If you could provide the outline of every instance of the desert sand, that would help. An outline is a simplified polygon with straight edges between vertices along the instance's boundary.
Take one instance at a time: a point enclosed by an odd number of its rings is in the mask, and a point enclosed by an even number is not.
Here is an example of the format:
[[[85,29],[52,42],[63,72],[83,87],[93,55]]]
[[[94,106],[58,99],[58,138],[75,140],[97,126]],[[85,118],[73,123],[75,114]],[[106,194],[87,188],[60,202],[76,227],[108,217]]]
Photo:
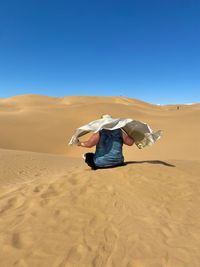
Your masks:
[[[0,267],[200,267],[200,144],[199,140],[200,116],[200,104],[159,106],[124,97],[71,97],[55,98],[37,95],[25,95],[0,100],[0,234]],[[131,118],[146,122],[155,130],[163,129],[163,137],[153,146],[140,150],[136,147],[124,147],[124,154],[127,165],[121,167],[92,171],[84,162],[81,157],[83,153],[94,150],[67,145],[76,128],[100,117],[102,114],[110,114],[114,117]],[[87,140],[89,134],[81,138]]]

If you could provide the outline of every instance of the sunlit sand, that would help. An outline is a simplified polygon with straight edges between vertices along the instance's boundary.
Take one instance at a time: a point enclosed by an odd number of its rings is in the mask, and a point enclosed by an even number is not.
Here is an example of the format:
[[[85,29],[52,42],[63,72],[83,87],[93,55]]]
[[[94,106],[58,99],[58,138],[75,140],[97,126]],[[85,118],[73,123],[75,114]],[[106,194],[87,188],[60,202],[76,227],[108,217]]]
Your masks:
[[[199,139],[200,117],[200,104],[159,106],[124,97],[73,97],[53,98],[35,95],[26,95],[0,100],[0,198],[0,267],[200,267],[200,261],[200,196],[199,192],[200,182],[200,144]],[[92,171],[82,160],[81,155],[85,152],[94,150],[67,145],[76,128],[98,118],[103,114],[109,114],[114,117],[131,118],[147,122],[154,130],[163,129],[163,137],[153,146],[140,150],[136,147],[124,147],[126,166]]]

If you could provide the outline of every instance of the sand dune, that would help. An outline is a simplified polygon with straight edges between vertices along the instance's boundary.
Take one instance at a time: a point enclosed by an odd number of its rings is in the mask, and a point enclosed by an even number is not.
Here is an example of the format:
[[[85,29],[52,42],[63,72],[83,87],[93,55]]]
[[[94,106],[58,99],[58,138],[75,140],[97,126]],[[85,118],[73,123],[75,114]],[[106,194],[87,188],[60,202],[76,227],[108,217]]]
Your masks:
[[[0,100],[0,118],[1,132],[0,147],[6,149],[22,150],[45,153],[62,154],[79,157],[80,153],[80,149],[72,148],[67,145],[76,128],[93,120],[99,118],[102,114],[109,113],[115,117],[130,118],[141,120],[150,124],[154,130],[161,129],[164,131],[162,142],[158,142],[153,148],[140,151],[136,148],[128,149],[125,153],[129,159],[141,159],[145,158],[154,159],[172,159],[184,159],[187,152],[187,158],[194,159],[199,159],[200,144],[199,140],[200,104],[192,105],[179,105],[179,111],[176,106],[158,106],[149,104],[139,101],[122,97],[73,97],[53,98],[35,95],[26,95]]]
[[[200,202],[199,191],[200,179],[200,144],[198,140],[200,105],[180,105],[158,106],[123,97],[71,97],[55,98],[33,95],[27,95],[0,100],[0,122],[1,126],[0,153],[0,248],[0,267],[138,267],[200,267],[200,214],[199,210]],[[156,130],[163,129],[164,135],[154,146],[143,150],[131,147],[124,150],[127,165],[122,167],[92,171],[82,161],[81,154],[87,150],[82,148],[68,147],[67,144],[75,128],[99,117],[103,113],[109,113],[115,117],[129,117],[147,122]]]

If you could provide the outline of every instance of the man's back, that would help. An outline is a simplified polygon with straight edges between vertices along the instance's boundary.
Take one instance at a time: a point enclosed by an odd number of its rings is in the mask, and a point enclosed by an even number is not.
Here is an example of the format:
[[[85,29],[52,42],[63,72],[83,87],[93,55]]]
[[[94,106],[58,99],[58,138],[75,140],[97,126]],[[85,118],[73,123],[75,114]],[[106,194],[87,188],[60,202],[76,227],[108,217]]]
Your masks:
[[[118,165],[123,163],[124,159],[122,152],[123,140],[122,132],[121,129],[111,130],[106,130],[104,129],[99,132],[100,137],[98,143],[96,146],[96,151],[94,157],[94,162],[96,166],[101,167],[105,167]]]

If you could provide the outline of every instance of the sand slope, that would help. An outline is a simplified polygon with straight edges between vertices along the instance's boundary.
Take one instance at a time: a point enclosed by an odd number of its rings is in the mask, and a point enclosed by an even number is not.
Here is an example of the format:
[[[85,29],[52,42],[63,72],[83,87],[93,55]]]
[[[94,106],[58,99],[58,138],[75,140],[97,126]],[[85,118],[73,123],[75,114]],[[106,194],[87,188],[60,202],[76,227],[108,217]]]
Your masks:
[[[162,141],[150,149],[146,149],[141,152],[136,148],[125,150],[125,154],[130,160],[134,157],[137,159],[149,158],[153,159],[158,158],[167,159],[184,159],[187,152],[187,158],[194,159],[200,159],[199,127],[200,123],[200,104],[192,105],[179,105],[179,110],[177,110],[177,105],[171,106],[160,106],[152,105],[136,100],[123,97],[74,97],[52,98],[44,96],[32,95],[25,95],[6,99],[0,99],[0,123],[1,127],[0,132],[1,136],[0,141],[0,148],[62,154],[67,154],[73,156],[79,156],[80,149],[68,147],[67,145],[76,128],[95,119],[100,118],[101,114],[109,113],[115,117],[127,118],[128,117],[146,122],[155,130],[162,129],[164,133]]]
[[[80,97],[60,98],[51,98],[39,96],[22,96],[0,101],[1,112],[0,117],[1,126],[0,157],[0,267],[143,267],[200,267],[200,213],[199,209],[200,203],[200,151],[197,137],[199,124],[199,105],[189,106],[181,106],[178,111],[175,106],[156,106],[134,100],[122,98],[84,98]],[[135,148],[124,149],[127,165],[122,167],[92,171],[84,164],[80,157],[85,150],[65,146],[65,141],[71,136],[73,129],[106,112],[112,106],[112,116],[132,117],[150,122],[155,129],[162,129],[166,132],[163,137],[155,146],[142,151]]]

